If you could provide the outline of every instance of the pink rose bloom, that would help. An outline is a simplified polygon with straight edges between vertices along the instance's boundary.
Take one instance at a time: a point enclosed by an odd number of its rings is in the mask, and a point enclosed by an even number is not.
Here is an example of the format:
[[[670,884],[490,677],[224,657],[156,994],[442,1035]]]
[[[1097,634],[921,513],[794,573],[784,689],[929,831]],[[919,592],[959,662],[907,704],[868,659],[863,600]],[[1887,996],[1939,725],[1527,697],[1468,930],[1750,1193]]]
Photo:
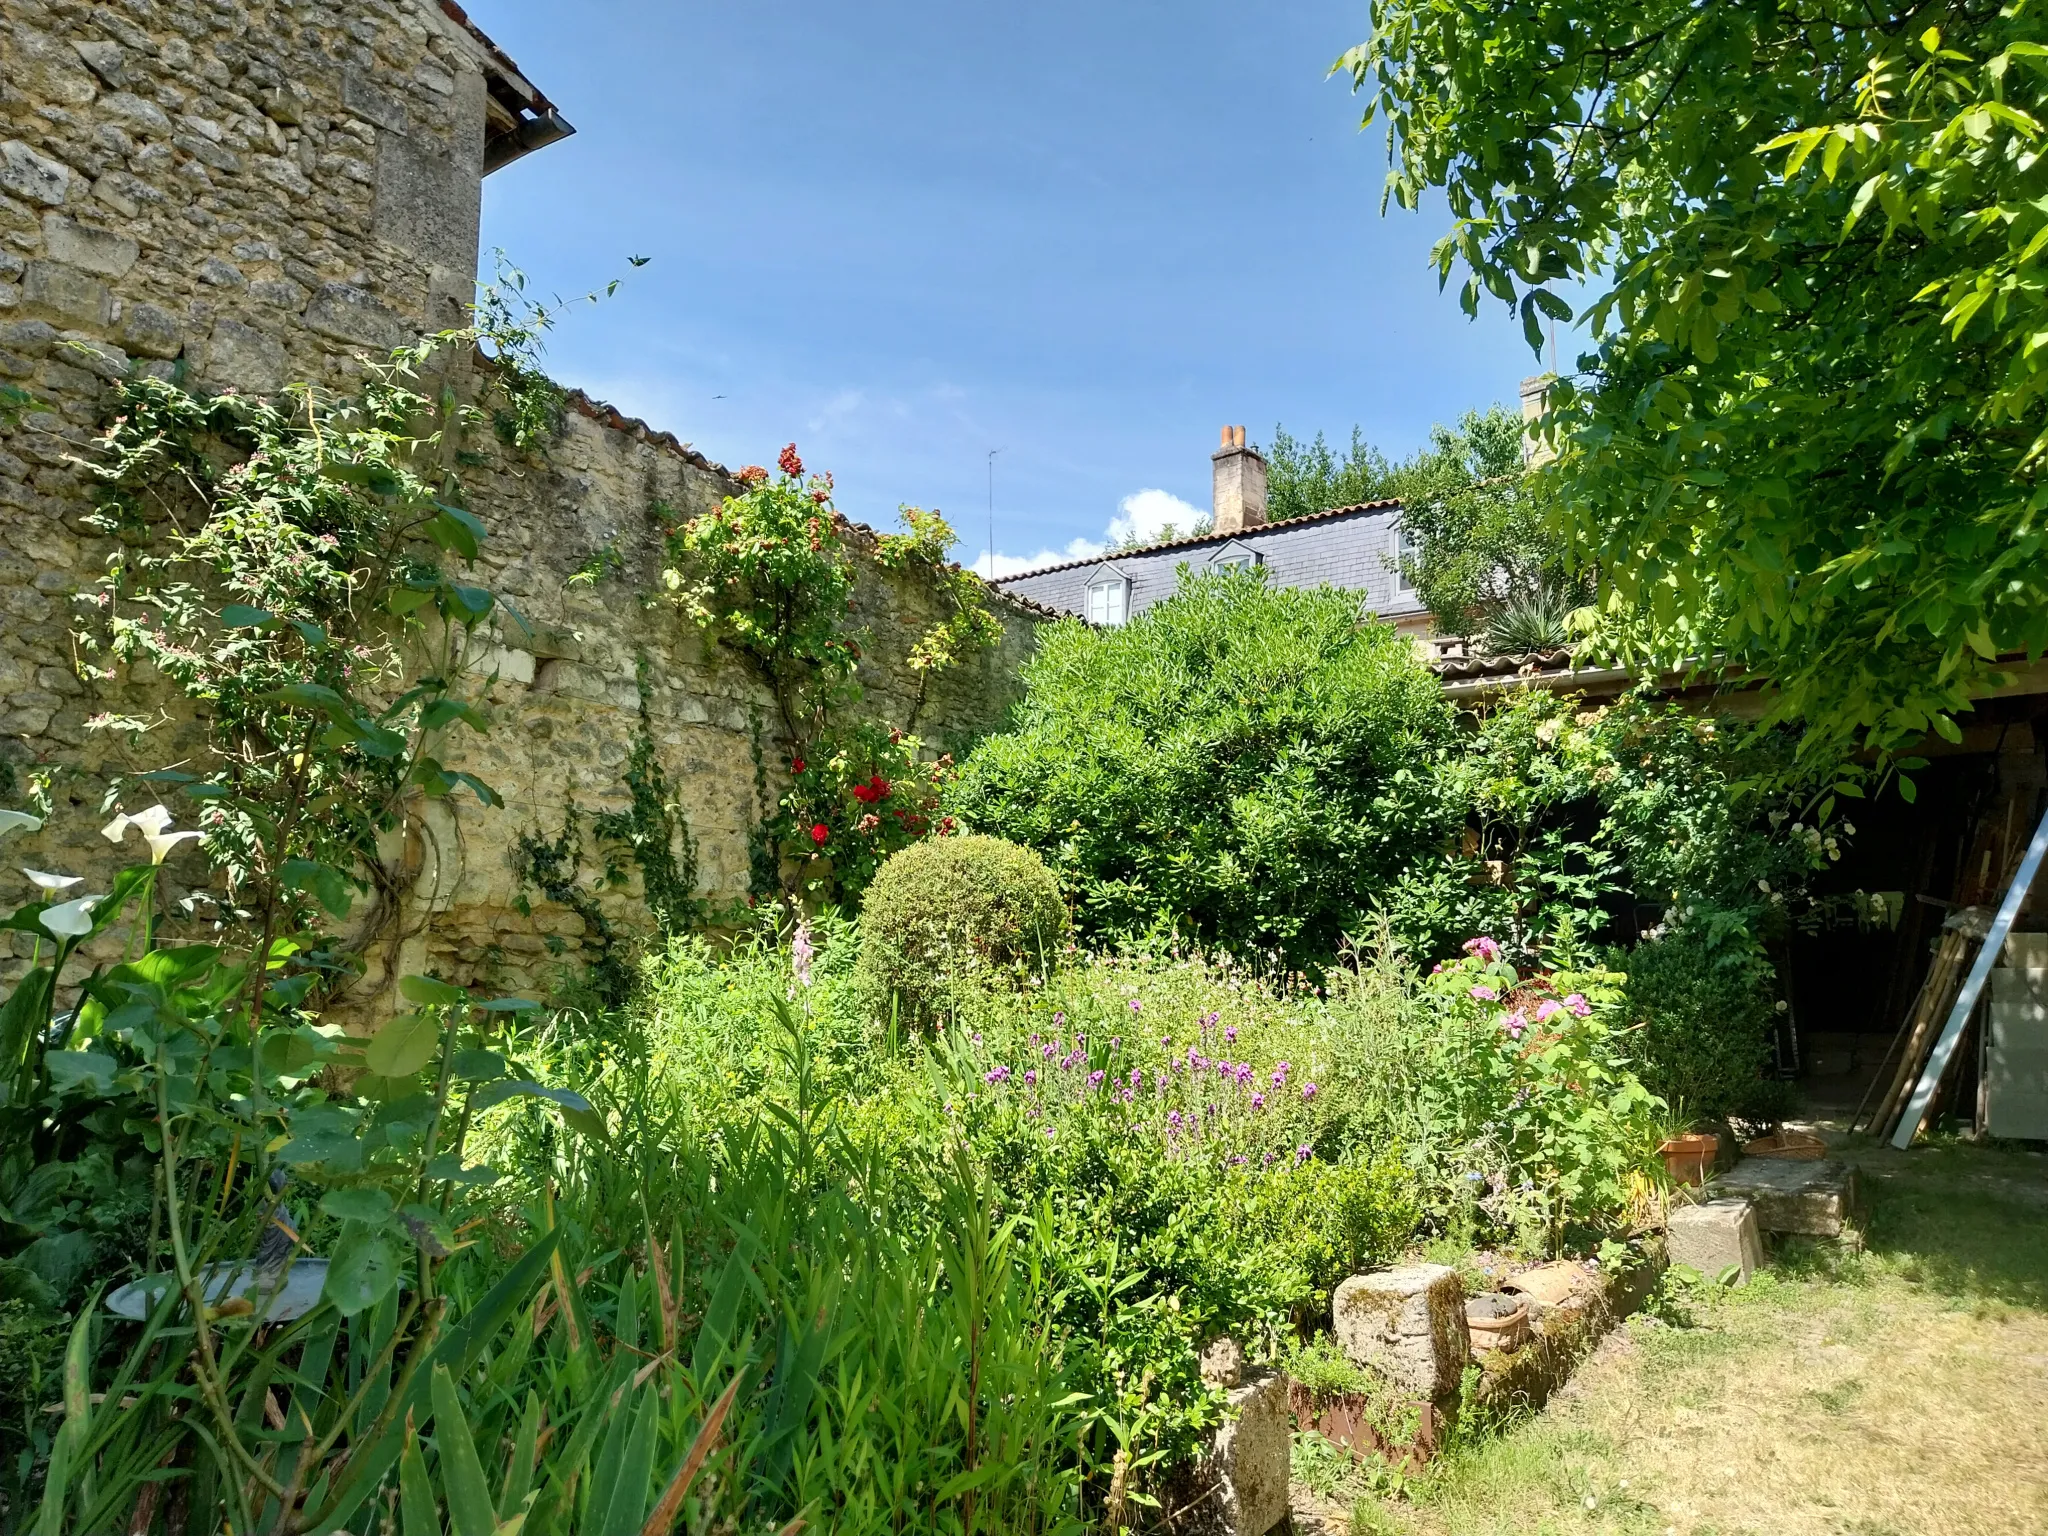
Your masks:
[[[1472,999],[1485,1002],[1497,1002],[1500,996],[1493,987],[1482,984],[1471,987],[1468,994]]]
[[[1580,994],[1574,993],[1564,998],[1564,1007],[1576,1016],[1581,1018],[1589,1016],[1592,1011],[1590,1003]]]
[[[1554,1000],[1545,1000],[1538,1005],[1535,1016],[1536,1022],[1540,1024],[1545,1022],[1563,1010],[1563,1005]]]
[[[1500,953],[1498,944],[1488,936],[1478,936],[1466,942],[1462,947],[1465,953],[1476,955],[1488,963],[1496,962]]]
[[[1513,1040],[1518,1041],[1527,1024],[1521,1012],[1517,1011],[1506,1016],[1503,1021],[1503,1026]]]

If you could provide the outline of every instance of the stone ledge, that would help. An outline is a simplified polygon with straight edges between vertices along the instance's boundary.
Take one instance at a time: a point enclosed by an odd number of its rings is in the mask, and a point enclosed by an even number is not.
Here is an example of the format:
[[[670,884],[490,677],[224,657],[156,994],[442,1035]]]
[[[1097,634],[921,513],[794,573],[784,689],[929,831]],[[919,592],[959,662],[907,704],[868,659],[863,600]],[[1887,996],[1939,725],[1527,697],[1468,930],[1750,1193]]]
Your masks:
[[[1746,1199],[1754,1206],[1758,1225],[1763,1232],[1838,1238],[1857,1217],[1858,1197],[1855,1169],[1838,1160],[1809,1160],[1749,1157],[1715,1179],[1707,1191],[1710,1198],[1722,1196]]]

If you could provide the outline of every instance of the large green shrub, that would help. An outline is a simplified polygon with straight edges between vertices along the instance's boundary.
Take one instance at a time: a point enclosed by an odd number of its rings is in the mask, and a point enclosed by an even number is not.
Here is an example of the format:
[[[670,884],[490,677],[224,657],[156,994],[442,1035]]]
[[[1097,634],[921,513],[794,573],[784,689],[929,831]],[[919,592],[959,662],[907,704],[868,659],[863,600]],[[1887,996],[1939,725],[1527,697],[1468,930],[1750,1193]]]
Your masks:
[[[1630,1022],[1641,1026],[1633,1054],[1645,1083],[1668,1102],[1692,1114],[1716,1116],[1748,1112],[1757,1102],[1771,1048],[1773,999],[1769,964],[1750,949],[1717,947],[1698,931],[1681,929],[1613,958],[1614,967],[1627,971],[1626,1001]]]
[[[872,1017],[896,1017],[908,1027],[927,1024],[946,1008],[960,985],[983,985],[1037,970],[1041,975],[1068,942],[1068,917],[1056,879],[1035,852],[996,837],[967,835],[932,839],[901,850],[886,861],[868,890],[861,917],[861,951],[857,973],[860,997]]]
[[[1124,628],[1096,630],[1074,621],[1049,628],[1025,674],[1028,692],[1014,730],[981,743],[948,790],[948,808],[971,824],[1041,850],[1076,900],[1079,924],[1097,935],[1169,929],[1243,953],[1266,952],[1290,965],[1321,964],[1362,922],[1376,892],[1402,868],[1441,847],[1462,814],[1442,799],[1431,761],[1452,736],[1452,714],[1409,642],[1361,613],[1355,593],[1267,589],[1257,572],[1202,575]]]
[[[1402,947],[1419,960],[1445,959],[1471,933],[1489,933],[1518,964],[1529,965],[1564,920],[1586,939],[1634,938],[1635,922],[1613,922],[1618,914],[1664,910],[1698,932],[1717,952],[1749,956],[1786,931],[1808,878],[1840,854],[1836,826],[1816,827],[1793,819],[1797,802],[1762,790],[1782,775],[1792,744],[1783,732],[1755,732],[1640,693],[1603,703],[1529,688],[1485,704],[1468,717],[1471,728],[1437,766],[1438,792],[1466,820],[1463,849],[1412,864],[1379,896],[1380,907]]]

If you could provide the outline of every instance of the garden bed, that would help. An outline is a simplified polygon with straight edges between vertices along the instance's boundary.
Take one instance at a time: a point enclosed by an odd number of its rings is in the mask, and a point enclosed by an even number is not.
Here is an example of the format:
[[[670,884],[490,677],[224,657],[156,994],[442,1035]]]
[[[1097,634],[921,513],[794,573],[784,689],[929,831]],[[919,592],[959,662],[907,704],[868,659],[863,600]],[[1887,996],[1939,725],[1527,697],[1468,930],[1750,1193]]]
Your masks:
[[[1315,1432],[1350,1451],[1355,1458],[1376,1457],[1402,1476],[1420,1472],[1437,1456],[1460,1414],[1476,1414],[1481,1423],[1540,1408],[1572,1375],[1604,1335],[1643,1304],[1666,1267],[1660,1247],[1628,1270],[1603,1270],[1593,1263],[1551,1264],[1509,1275],[1502,1283],[1511,1290],[1522,1276],[1541,1277],[1529,1291],[1530,1326],[1520,1347],[1473,1352],[1460,1401],[1435,1402],[1425,1397],[1319,1390],[1298,1381],[1290,1383],[1289,1400],[1298,1428]]]

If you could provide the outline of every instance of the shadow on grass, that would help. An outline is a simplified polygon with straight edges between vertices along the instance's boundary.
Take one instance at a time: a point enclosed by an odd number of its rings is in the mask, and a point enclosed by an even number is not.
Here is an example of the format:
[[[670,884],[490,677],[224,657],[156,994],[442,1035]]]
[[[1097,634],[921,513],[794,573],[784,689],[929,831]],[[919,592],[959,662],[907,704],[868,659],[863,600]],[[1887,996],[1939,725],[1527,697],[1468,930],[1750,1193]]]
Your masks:
[[[1788,1238],[1773,1246],[1772,1265],[1785,1278],[1855,1286],[1881,1272],[1960,1303],[1993,1303],[2048,1312],[2048,1225],[2039,1200],[2004,1194],[1971,1180],[1963,1170],[1932,1166],[1864,1180],[1868,1210],[1862,1256],[1837,1244]]]

